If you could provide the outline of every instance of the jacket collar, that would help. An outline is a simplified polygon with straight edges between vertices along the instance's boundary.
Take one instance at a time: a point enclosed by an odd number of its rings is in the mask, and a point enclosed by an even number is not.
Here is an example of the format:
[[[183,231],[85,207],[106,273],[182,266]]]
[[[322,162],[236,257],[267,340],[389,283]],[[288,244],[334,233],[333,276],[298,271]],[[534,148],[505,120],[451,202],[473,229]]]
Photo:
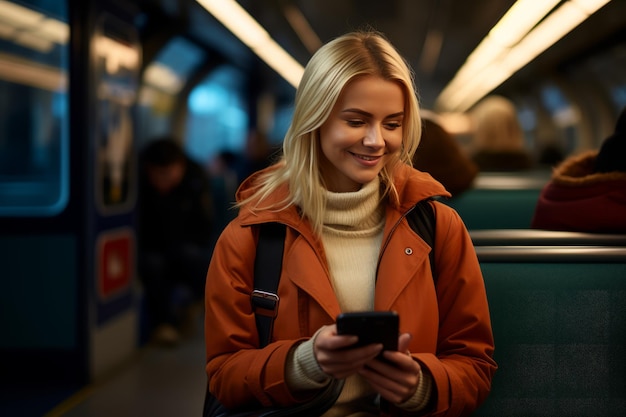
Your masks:
[[[423,199],[434,197],[444,197],[448,198],[452,196],[444,187],[441,183],[436,180],[428,173],[417,170],[407,165],[403,164],[398,166],[394,177],[395,185],[398,192],[399,203],[391,201],[391,204],[403,213]]]
[[[451,197],[450,193],[428,173],[419,171],[407,165],[403,164],[397,167],[394,179],[398,195],[398,202],[390,195],[388,203],[396,210],[403,214],[421,200],[431,197]],[[252,211],[249,206],[243,206],[239,215],[243,224],[252,224],[266,222],[278,221],[292,227],[298,228],[302,226],[303,222],[297,207],[291,206],[279,212],[271,210],[264,210]],[[255,184],[263,173],[277,169],[274,165],[253,174],[241,183],[236,195],[238,202],[254,193]],[[283,184],[272,195],[267,198],[266,202],[270,205],[284,201],[288,195],[288,184]]]

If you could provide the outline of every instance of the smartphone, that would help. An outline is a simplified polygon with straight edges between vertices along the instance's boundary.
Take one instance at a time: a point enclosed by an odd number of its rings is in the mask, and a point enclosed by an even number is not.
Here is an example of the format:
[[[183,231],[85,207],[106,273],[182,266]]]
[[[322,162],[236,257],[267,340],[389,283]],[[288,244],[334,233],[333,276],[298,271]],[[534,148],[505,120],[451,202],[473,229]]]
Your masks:
[[[347,335],[357,335],[359,340],[355,346],[361,346],[376,343],[383,343],[383,350],[397,350],[397,345],[399,333],[399,318],[397,313],[393,311],[368,311],[366,312],[353,312],[340,314],[337,318],[336,324],[338,334]]]

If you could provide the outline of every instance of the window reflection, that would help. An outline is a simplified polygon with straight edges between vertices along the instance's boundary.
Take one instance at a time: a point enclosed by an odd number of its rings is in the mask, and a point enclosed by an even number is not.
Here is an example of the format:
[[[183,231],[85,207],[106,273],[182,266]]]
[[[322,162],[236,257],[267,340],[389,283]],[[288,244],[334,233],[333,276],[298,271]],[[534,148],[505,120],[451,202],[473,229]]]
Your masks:
[[[69,29],[67,23],[67,2],[42,0],[17,3],[0,0],[0,216],[50,216],[61,212],[67,204],[69,191],[67,70]]]
[[[585,68],[589,71],[591,77],[601,84],[604,90],[609,91],[616,116],[626,104],[626,83],[624,82],[623,69],[626,64],[626,43],[621,42],[588,58],[584,64]]]
[[[213,72],[191,92],[188,103],[189,109],[189,116],[187,120],[185,145],[190,155],[200,163],[205,164],[212,160],[217,154],[223,151],[229,151],[239,155],[243,153],[248,135],[249,117],[247,112],[243,87],[245,83],[244,75],[238,70],[229,66],[223,66]]]
[[[182,89],[188,81],[190,77],[207,58],[207,53],[203,50],[182,37],[173,37],[158,54],[153,61],[148,64],[144,72],[139,97],[139,125],[138,134],[139,146],[143,147],[151,139],[172,133],[172,119],[179,103]]]
[[[131,208],[135,195],[131,154],[134,126],[133,110],[136,103],[141,52],[139,46],[137,33],[134,27],[105,13],[98,23],[94,42],[95,58],[94,66],[97,97],[96,162],[96,201],[101,212],[108,213],[127,211]]]

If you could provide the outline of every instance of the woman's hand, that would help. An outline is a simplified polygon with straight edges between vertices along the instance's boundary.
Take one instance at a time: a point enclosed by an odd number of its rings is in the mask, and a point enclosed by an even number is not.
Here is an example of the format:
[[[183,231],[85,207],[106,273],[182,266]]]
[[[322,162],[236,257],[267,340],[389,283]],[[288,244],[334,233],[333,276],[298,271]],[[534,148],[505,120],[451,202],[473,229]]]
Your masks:
[[[356,348],[349,347],[358,341],[358,337],[353,335],[337,335],[336,325],[329,325],[321,328],[317,333],[313,345],[314,354],[316,359],[322,370],[327,374],[338,379],[343,379],[356,373],[364,370],[366,364],[371,362],[374,358],[380,354],[382,350],[382,344],[373,344]]]
[[[387,351],[383,352],[384,361],[377,359],[370,360],[359,372],[381,396],[392,403],[397,404],[402,403],[410,399],[416,391],[419,382],[420,366],[410,355],[408,348],[411,336],[408,332],[399,336],[398,351]]]

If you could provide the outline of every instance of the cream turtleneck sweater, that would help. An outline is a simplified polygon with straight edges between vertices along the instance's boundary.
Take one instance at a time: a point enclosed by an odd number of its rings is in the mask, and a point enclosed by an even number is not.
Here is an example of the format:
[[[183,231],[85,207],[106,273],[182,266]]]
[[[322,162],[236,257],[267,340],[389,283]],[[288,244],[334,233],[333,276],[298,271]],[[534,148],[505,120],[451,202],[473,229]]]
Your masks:
[[[384,206],[380,204],[379,180],[375,180],[367,184],[357,192],[339,193],[327,192],[327,202],[322,237],[334,290],[341,308],[343,312],[372,310],[374,305],[375,273],[381,244],[384,225]]]
[[[373,310],[377,265],[385,221],[385,205],[380,202],[380,181],[376,179],[355,192],[342,193],[326,192],[327,203],[321,239],[326,253],[332,284],[342,312]],[[326,385],[330,378],[322,371],[316,361],[313,350],[315,336],[308,341],[301,344],[295,349],[287,366],[287,380],[290,387],[296,391],[318,389]],[[346,380],[342,393],[336,404],[325,416],[344,416],[351,415],[363,407],[361,398],[370,397],[375,393],[366,381],[358,375],[353,375]],[[405,404],[409,408],[422,407],[428,394],[420,388],[414,397]]]
[[[379,180],[376,179],[355,192],[342,193],[326,192],[326,209],[322,237],[333,287],[342,311],[364,311],[373,310],[376,269],[384,225],[384,205],[380,204]],[[322,387],[329,382],[329,377],[320,369],[313,352],[313,344],[314,336],[311,340],[300,345],[294,352],[293,366],[288,366],[287,379],[290,387],[300,390]],[[334,407],[325,416],[348,416],[363,407],[361,398],[376,394],[360,375],[354,375],[346,379],[342,392]]]

